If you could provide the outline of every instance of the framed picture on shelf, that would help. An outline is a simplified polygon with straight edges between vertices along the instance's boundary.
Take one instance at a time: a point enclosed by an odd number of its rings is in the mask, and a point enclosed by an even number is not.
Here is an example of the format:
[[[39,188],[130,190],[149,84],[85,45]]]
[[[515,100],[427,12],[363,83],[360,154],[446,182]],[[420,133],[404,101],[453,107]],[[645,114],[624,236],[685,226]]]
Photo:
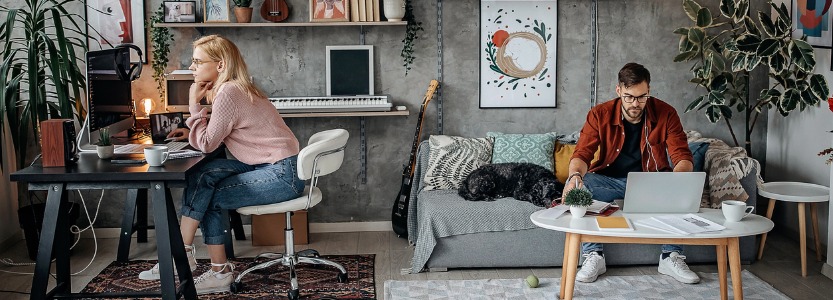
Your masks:
[[[310,14],[310,22],[349,22],[350,14],[349,0],[309,0]]]
[[[167,23],[192,23],[196,22],[196,1],[163,1],[164,10],[164,14],[163,21]]]
[[[113,49],[116,45],[127,43],[133,44],[142,49],[143,53],[147,53],[144,22],[144,0],[85,0],[86,18],[88,22],[87,31],[89,50]],[[131,62],[140,62],[140,57],[135,53],[131,53]],[[143,63],[147,63],[146,59]]]
[[[819,48],[825,48],[829,49],[833,48],[833,34],[830,33],[833,28],[833,15],[830,10],[830,0],[791,0],[793,27],[792,36],[797,39],[805,35],[807,36],[807,42],[814,47]]]
[[[204,18],[204,22],[208,23],[213,22],[230,22],[230,9],[228,0],[203,0]]]
[[[374,53],[372,45],[339,45],[337,46],[326,46],[326,95],[331,96],[336,95],[341,96],[374,95]]]
[[[480,79],[480,91],[479,108],[555,108],[556,104],[557,12],[557,0],[514,1],[510,0],[480,0]]]

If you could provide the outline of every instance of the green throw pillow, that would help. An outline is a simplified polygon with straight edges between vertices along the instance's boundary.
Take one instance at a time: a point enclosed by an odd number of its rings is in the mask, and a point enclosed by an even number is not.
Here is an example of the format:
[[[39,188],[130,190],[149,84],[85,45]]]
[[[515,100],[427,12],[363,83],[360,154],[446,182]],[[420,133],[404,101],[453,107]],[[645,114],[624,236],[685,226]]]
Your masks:
[[[551,171],[553,170],[553,153],[556,137],[556,133],[552,132],[543,134],[506,134],[495,132],[488,132],[487,136],[494,139],[492,158],[492,163],[531,163],[542,166]]]

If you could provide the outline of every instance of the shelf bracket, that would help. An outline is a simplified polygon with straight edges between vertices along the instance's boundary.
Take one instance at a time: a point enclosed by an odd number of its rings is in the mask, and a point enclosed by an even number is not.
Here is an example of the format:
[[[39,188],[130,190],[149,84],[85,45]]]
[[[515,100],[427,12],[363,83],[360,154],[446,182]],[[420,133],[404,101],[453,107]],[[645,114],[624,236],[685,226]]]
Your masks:
[[[367,157],[366,134],[366,122],[365,117],[361,116],[360,119],[360,168],[361,184],[367,184]]]
[[[205,30],[207,30],[203,27],[195,27],[195,28],[198,32],[200,36],[201,37],[205,36]]]
[[[442,32],[443,28],[442,17],[442,0],[437,0],[437,44],[438,64],[437,77],[440,85],[436,91],[437,95],[436,94],[438,117],[438,134],[443,135],[443,99],[442,95],[443,85],[443,37]]]
[[[366,33],[367,31],[365,30],[363,25],[361,25],[359,26],[360,40],[360,45],[365,45],[365,39]]]

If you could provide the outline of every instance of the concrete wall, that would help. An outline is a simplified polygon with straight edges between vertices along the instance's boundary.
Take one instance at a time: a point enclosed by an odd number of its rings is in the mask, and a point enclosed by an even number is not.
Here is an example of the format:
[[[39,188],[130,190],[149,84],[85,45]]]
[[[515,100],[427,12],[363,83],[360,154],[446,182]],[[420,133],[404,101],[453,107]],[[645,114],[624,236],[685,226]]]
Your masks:
[[[413,1],[416,14],[424,28],[417,41],[414,66],[406,77],[399,56],[405,27],[393,26],[367,26],[366,44],[375,45],[376,93],[391,94],[396,105],[406,105],[413,113],[408,117],[367,118],[368,183],[361,184],[359,174],[359,122],[358,118],[308,119],[287,119],[288,124],[303,142],[314,132],[332,128],[346,128],[352,136],[347,149],[347,159],[341,170],[322,179],[321,186],[327,199],[309,213],[311,222],[386,221],[398,189],[401,167],[407,160],[422,95],[429,80],[437,77],[437,1]],[[444,69],[443,96],[445,134],[478,137],[491,130],[512,133],[536,133],[554,131],[569,133],[580,129],[590,105],[591,44],[590,37],[591,0],[562,0],[558,2],[557,109],[478,109],[480,48],[479,0],[442,1]],[[619,1],[599,0],[598,95],[599,103],[615,97],[616,72],[627,62],[640,62],[652,70],[652,94],[672,104],[680,113],[701,92],[688,82],[690,63],[673,63],[679,37],[672,33],[674,29],[691,24],[678,1]],[[359,27],[302,27],[289,28],[207,29],[206,34],[221,34],[233,39],[243,51],[256,82],[270,95],[319,95],[324,93],[325,45],[359,44]],[[169,70],[188,67],[191,54],[190,43],[200,36],[196,29],[174,29],[175,38]],[[701,111],[682,115],[684,128],[702,131],[705,135],[730,140],[725,123],[709,124]],[[98,226],[119,227],[123,191],[105,193],[105,200],[113,205],[102,206]],[[157,97],[149,64],[135,87],[135,98]],[[303,22],[307,20],[307,0],[289,0],[292,12],[288,22]],[[434,101],[428,112],[424,136],[437,133],[437,107]],[[754,137],[755,153],[764,153],[766,125],[760,125]],[[146,1],[146,9],[158,7],[160,0]],[[757,77],[753,90],[766,83],[765,77]],[[706,1],[716,13],[719,0]],[[259,8],[263,0],[254,0],[253,7]],[[12,0],[0,0],[1,5]],[[98,193],[89,193],[97,199]]]

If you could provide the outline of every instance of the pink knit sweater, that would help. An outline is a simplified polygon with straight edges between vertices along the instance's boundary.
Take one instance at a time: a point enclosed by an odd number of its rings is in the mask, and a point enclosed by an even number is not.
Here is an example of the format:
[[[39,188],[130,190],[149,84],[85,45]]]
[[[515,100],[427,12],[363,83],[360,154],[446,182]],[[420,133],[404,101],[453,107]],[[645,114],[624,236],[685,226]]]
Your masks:
[[[230,153],[241,162],[251,165],[266,163],[273,163],[299,153],[299,142],[275,108],[267,99],[255,97],[251,102],[248,95],[241,87],[231,83],[227,83],[220,86],[213,101],[211,119],[207,118],[208,110],[197,105],[189,105],[191,117],[186,120],[186,124],[190,127],[189,144],[193,147],[207,153],[216,150],[221,144],[225,144]]]

